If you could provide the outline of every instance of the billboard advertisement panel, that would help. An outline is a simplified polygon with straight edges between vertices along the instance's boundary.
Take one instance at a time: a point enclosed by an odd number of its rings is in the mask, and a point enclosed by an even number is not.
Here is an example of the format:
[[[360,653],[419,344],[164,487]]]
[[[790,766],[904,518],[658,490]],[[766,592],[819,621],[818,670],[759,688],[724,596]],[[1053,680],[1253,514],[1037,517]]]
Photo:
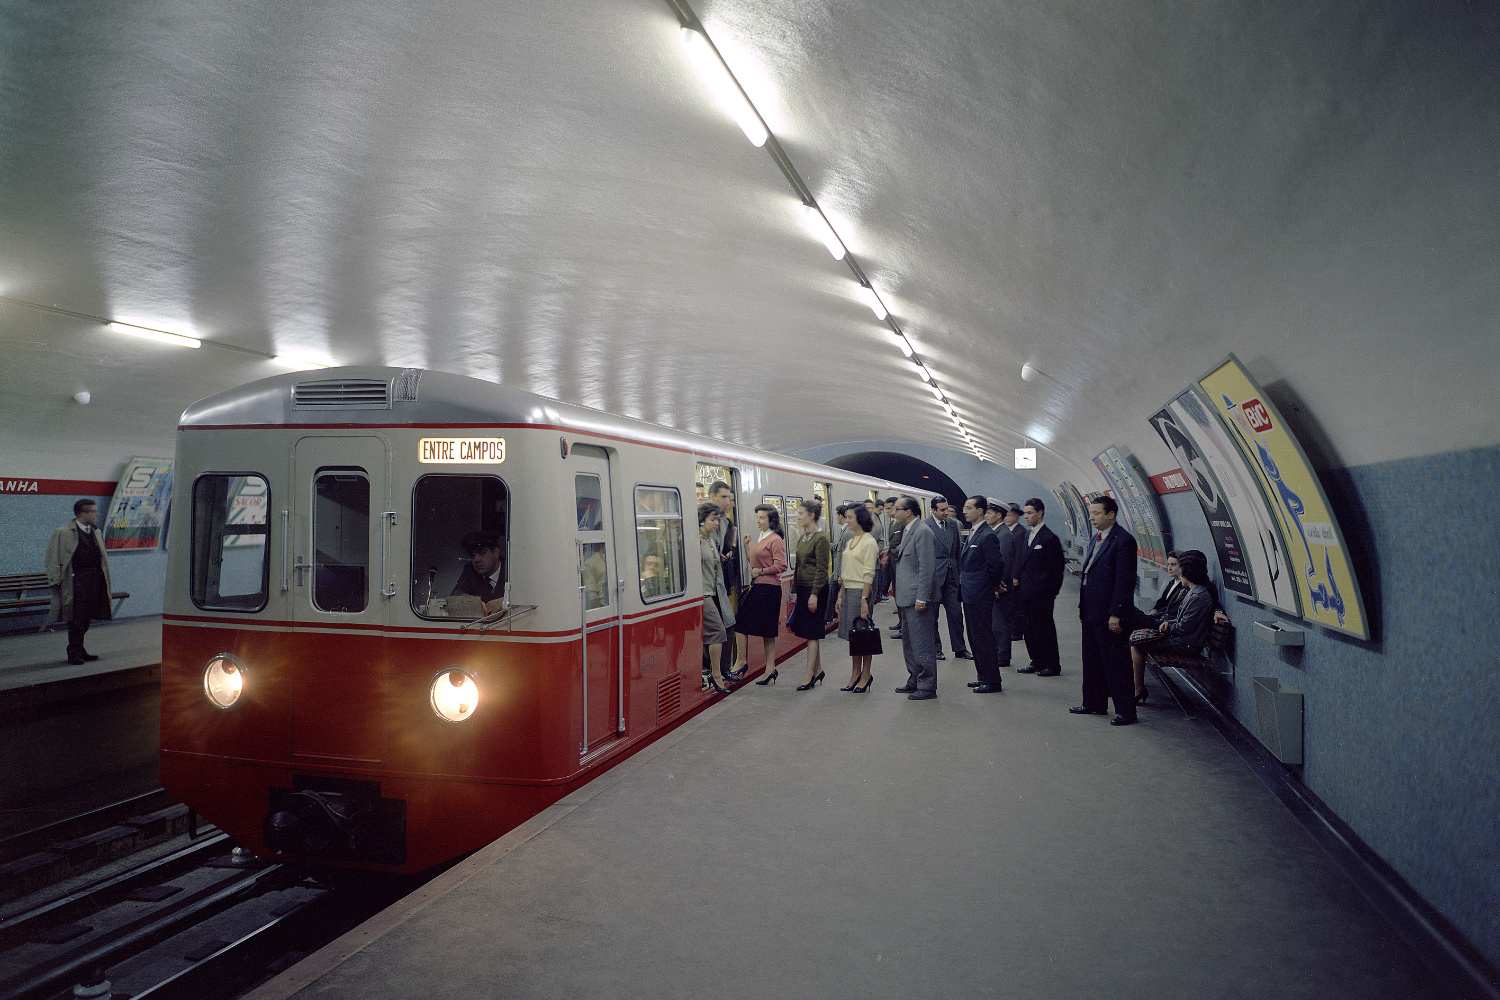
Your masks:
[[[1341,531],[1317,477],[1299,444],[1274,406],[1233,354],[1222,364],[1199,380],[1198,384],[1255,473],[1289,546],[1288,556],[1302,605],[1302,617],[1332,630],[1368,639],[1368,626],[1356,580]]]
[[[160,546],[172,495],[173,459],[133,457],[128,464],[117,486],[104,523],[104,542],[106,550],[153,550]]]
[[[1113,491],[1120,508],[1120,520],[1136,537],[1139,558],[1165,568],[1168,547],[1162,525],[1163,521],[1156,504],[1155,493],[1147,484],[1149,480],[1129,453],[1113,445],[1095,458],[1095,462]]]

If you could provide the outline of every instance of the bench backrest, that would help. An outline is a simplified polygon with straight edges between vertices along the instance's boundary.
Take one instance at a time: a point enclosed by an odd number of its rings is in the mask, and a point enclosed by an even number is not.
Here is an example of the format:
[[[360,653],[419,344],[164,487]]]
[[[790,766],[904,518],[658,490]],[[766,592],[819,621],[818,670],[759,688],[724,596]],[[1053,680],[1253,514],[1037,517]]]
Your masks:
[[[1234,640],[1235,628],[1233,624],[1226,622],[1222,623],[1215,621],[1212,626],[1209,638],[1209,646],[1212,651],[1227,655],[1232,652]]]
[[[0,576],[0,592],[47,588],[50,586],[47,575],[43,573],[31,573],[27,574],[17,574]]]

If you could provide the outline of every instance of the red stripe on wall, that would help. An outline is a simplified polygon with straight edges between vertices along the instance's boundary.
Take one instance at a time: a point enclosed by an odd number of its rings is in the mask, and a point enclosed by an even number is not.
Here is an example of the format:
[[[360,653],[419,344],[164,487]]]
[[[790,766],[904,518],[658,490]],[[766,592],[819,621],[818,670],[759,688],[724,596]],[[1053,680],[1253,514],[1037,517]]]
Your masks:
[[[1150,476],[1151,484],[1157,494],[1166,494],[1178,492],[1190,491],[1192,487],[1181,469],[1175,469],[1170,471]]]
[[[0,478],[0,494],[63,495],[76,495],[81,497],[113,496],[117,483],[112,481],[97,481],[25,478]]]

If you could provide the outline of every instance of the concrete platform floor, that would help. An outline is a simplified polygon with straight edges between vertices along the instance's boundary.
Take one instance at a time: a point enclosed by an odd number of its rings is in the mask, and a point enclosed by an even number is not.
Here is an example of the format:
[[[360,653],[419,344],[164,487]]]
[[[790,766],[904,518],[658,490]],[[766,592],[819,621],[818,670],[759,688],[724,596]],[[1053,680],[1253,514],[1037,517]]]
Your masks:
[[[962,685],[974,675],[967,660],[941,663],[938,700],[915,704],[891,691],[904,679],[896,643],[876,662],[873,694],[842,694],[848,659],[828,656],[828,686],[797,694],[800,656],[783,665],[782,684],[746,688],[252,994],[256,997],[466,998],[470,997],[1023,998],[1425,998],[1443,996],[1419,962],[1206,721],[1190,721],[1168,701],[1142,709],[1143,724],[1122,729],[1065,711],[1080,700],[1075,599],[1066,592],[1058,600],[1065,673],[1050,680],[1006,672],[1004,694],[976,697]]]
[[[87,634],[85,644],[88,651],[99,656],[100,660],[77,666],[68,665],[66,655],[67,640],[66,626],[55,626],[52,632],[0,635],[0,691],[157,664],[161,663],[161,619],[159,615],[118,621],[94,623]]]

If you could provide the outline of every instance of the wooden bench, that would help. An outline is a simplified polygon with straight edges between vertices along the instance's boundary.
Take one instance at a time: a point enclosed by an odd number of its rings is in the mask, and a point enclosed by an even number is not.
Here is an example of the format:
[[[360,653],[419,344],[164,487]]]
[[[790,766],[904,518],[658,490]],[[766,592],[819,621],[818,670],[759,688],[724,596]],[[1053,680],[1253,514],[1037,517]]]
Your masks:
[[[1199,655],[1192,656],[1176,653],[1152,652],[1151,645],[1146,645],[1144,650],[1147,661],[1155,664],[1158,668],[1171,667],[1201,670],[1214,668],[1212,662],[1209,658]],[[1227,656],[1232,652],[1235,629],[1232,623],[1216,621],[1212,625],[1208,646],[1213,651]]]
[[[26,573],[0,576],[0,594],[12,594],[16,596],[0,599],[0,612],[24,613],[50,607],[51,601],[51,588],[46,573]],[[115,602],[114,612],[118,612],[121,603],[131,595],[127,592],[117,590],[110,595]]]

